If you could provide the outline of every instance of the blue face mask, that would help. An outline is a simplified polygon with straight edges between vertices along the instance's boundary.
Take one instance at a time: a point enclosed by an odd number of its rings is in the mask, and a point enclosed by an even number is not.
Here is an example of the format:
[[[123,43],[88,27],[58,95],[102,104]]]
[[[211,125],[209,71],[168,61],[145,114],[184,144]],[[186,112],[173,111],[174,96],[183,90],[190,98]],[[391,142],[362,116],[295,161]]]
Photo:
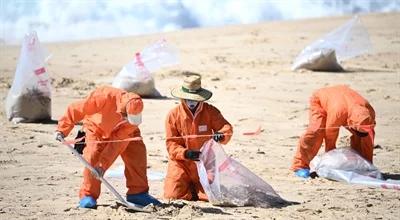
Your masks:
[[[190,100],[185,100],[185,102],[189,109],[193,110],[194,109],[195,109],[199,102],[198,101]]]

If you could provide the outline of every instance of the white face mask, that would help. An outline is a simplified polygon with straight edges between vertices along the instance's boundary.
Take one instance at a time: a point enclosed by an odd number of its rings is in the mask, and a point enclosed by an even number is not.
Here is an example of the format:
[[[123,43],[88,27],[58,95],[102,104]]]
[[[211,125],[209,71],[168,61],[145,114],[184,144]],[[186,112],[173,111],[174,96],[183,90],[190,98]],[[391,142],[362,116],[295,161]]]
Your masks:
[[[127,115],[127,119],[130,124],[138,126],[139,125],[142,123],[142,115],[140,114],[135,115],[129,114]]]
[[[185,100],[186,104],[189,108],[189,109],[193,109],[196,108],[197,104],[198,106],[198,101],[190,100]]]

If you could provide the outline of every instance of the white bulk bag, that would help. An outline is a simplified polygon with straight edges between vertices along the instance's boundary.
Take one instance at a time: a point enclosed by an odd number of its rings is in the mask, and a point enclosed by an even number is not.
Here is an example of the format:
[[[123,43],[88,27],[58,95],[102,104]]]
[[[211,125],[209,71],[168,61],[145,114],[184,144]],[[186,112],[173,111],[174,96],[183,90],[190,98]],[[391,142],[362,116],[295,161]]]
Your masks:
[[[41,45],[36,32],[31,32],[25,36],[23,41],[20,55],[15,74],[14,80],[6,98],[6,113],[8,120],[15,122],[13,123],[24,122],[34,122],[51,119],[51,87],[49,75],[45,67],[46,62],[49,57],[47,50]]]

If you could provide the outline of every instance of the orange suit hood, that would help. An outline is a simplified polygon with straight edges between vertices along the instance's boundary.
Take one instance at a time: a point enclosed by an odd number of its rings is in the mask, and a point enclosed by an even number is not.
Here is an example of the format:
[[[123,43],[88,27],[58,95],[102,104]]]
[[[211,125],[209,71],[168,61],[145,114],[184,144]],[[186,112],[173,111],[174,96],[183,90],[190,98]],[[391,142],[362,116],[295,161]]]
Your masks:
[[[119,101],[116,103],[117,107],[117,112],[120,113],[124,113],[131,114],[135,115],[141,113],[143,110],[143,104],[142,100],[139,95],[132,93],[127,92],[122,94],[120,100],[116,100]]]

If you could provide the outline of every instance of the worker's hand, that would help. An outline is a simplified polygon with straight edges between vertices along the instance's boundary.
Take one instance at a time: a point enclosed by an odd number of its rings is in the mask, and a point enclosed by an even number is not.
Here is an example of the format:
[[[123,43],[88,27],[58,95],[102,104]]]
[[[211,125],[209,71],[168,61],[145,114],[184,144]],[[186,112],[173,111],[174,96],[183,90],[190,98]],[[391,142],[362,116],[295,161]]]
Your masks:
[[[367,137],[369,134],[366,132],[361,132],[353,128],[350,128],[350,130],[354,132],[358,137]]]
[[[223,141],[224,137],[224,134],[220,132],[215,132],[213,135],[213,137],[214,141],[218,142]]]
[[[103,168],[99,167],[95,167],[94,169],[98,172],[96,173],[91,173],[95,176],[94,177],[100,180],[101,176],[102,178],[105,172]]]
[[[191,150],[187,150],[185,153],[185,158],[190,159],[188,160],[199,161],[199,159],[201,152],[199,151]]]
[[[56,131],[54,134],[55,140],[62,142],[63,142],[65,137],[63,133],[59,131]]]
[[[84,142],[79,142],[74,144],[74,148],[78,153],[82,155],[83,154],[83,150],[86,146],[85,142],[83,141]]]
[[[76,141],[79,141],[74,144],[74,148],[79,154],[83,154],[83,150],[86,146],[85,140],[84,136],[85,138],[85,132],[83,130],[79,130],[76,137],[75,138]]]

